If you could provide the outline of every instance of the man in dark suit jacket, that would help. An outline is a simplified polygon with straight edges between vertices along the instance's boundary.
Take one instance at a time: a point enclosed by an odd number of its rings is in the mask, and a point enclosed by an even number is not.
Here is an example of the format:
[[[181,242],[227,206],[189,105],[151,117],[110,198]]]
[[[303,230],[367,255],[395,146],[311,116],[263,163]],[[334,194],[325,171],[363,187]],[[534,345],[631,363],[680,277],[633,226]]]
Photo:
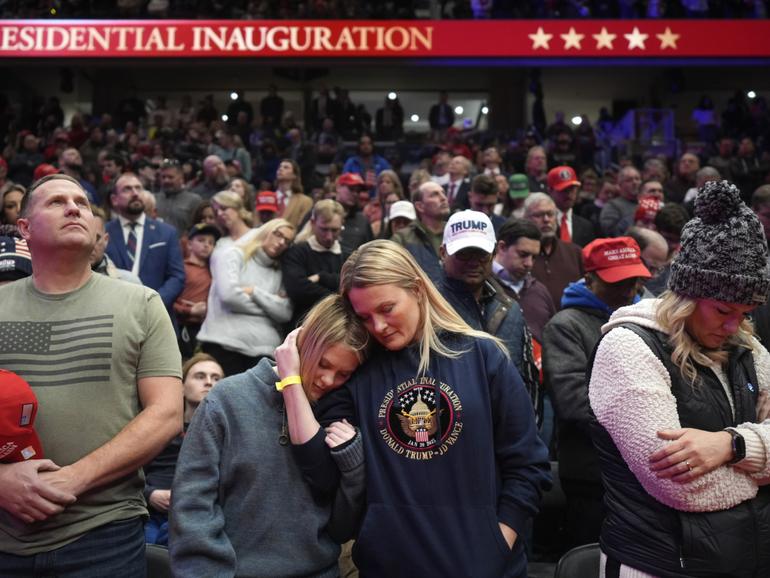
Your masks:
[[[106,252],[118,268],[129,270],[139,277],[144,285],[158,291],[167,309],[171,314],[173,303],[184,287],[185,279],[184,265],[179,243],[175,229],[171,226],[146,216],[142,194],[143,188],[140,181],[134,174],[126,173],[117,178],[114,190],[110,197],[114,212],[119,216],[105,225],[110,238]]]
[[[555,167],[548,172],[547,179],[548,194],[552,197],[557,208],[557,224],[559,228],[557,235],[561,241],[572,242],[581,247],[586,245],[597,237],[592,222],[577,214],[573,210],[581,184],[578,180],[573,168],[565,165]]]
[[[444,131],[454,125],[455,115],[454,111],[448,103],[448,93],[445,91],[441,91],[439,98],[439,103],[435,104],[430,108],[429,115],[429,124],[431,129],[435,131]]]
[[[469,209],[468,193],[471,187],[470,179],[468,177],[470,170],[470,160],[463,156],[459,155],[452,158],[448,166],[449,182],[443,187],[452,211],[461,210]]]

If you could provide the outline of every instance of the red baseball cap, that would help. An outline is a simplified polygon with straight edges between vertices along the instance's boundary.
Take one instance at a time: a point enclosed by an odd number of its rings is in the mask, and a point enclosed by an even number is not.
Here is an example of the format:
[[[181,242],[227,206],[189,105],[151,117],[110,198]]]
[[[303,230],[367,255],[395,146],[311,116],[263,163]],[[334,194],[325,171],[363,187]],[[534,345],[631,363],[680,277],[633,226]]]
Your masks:
[[[338,185],[342,185],[350,187],[358,187],[365,188],[366,184],[360,175],[356,173],[344,173],[338,178],[337,183]]]
[[[614,283],[635,277],[651,278],[651,274],[641,260],[640,249],[636,241],[629,237],[619,237],[615,238],[602,238],[594,240],[583,248],[582,253],[586,272],[595,272],[604,282]]]
[[[38,180],[42,178],[53,174],[57,174],[61,172],[58,168],[50,164],[43,163],[38,165],[35,169],[33,173],[33,182]]]
[[[39,459],[43,458],[42,446],[33,426],[38,407],[36,396],[27,382],[16,374],[8,370],[0,369],[0,462],[4,463],[19,462],[34,458]]]
[[[579,186],[582,184],[577,179],[574,169],[568,166],[559,166],[549,170],[547,177],[547,188],[561,191],[566,188],[575,185]]]
[[[260,191],[257,196],[255,211],[261,211],[278,212],[278,202],[276,193],[271,191]]]

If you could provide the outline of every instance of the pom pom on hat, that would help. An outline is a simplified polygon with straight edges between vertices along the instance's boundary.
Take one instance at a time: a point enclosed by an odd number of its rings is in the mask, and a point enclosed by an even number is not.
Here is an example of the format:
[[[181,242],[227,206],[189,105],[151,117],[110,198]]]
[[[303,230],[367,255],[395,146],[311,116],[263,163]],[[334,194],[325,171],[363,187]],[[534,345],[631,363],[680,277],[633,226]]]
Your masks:
[[[756,305],[765,303],[770,289],[770,269],[768,265],[768,249],[763,228],[756,215],[742,202],[739,189],[727,181],[706,183],[701,189],[696,200],[695,210],[696,216],[686,224],[682,232],[680,252],[672,263],[668,286],[675,293],[694,298],[703,298],[737,304]]]
[[[704,223],[715,224],[726,220],[736,215],[744,205],[738,188],[727,181],[708,181],[701,189],[695,200],[695,216],[701,219]]]

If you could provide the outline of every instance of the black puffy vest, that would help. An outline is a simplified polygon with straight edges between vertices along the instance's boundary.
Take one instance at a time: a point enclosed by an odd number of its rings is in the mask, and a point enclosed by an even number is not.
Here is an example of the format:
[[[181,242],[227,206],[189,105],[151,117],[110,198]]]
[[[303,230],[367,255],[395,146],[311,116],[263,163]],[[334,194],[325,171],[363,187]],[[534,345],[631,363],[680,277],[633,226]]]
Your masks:
[[[623,564],[662,578],[702,577],[739,578],[770,578],[770,490],[763,486],[756,497],[727,510],[695,513],[679,511],[663,505],[647,493],[627,466],[609,434],[592,415],[591,434],[600,462],[605,493],[606,514],[600,540],[603,552]],[[663,363],[670,375],[681,427],[715,431],[756,419],[755,408],[758,390],[752,352],[742,348],[731,351],[727,371],[737,415],[733,420],[729,402],[719,379],[711,369],[696,365],[699,378],[695,386],[686,381],[671,360],[671,349],[664,334],[629,323],[621,326],[638,334]]]

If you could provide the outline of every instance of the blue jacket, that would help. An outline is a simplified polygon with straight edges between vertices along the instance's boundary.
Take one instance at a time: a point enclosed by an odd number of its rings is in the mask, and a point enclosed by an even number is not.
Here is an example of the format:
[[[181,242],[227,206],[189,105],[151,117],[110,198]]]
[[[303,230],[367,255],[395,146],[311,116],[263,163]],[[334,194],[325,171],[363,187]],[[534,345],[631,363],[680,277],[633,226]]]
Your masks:
[[[363,576],[397,576],[498,578],[502,576],[526,577],[525,537],[527,521],[537,513],[542,491],[550,486],[548,451],[538,437],[530,399],[514,366],[491,340],[443,334],[444,344],[463,353],[454,359],[433,354],[427,374],[416,378],[418,362],[417,345],[393,352],[378,348],[346,385],[321,399],[316,407],[320,422],[325,424],[344,417],[360,426],[364,443],[367,481],[367,504],[354,549],[354,560]],[[320,444],[314,459],[300,465],[308,477],[322,486],[329,472],[319,452],[329,452]],[[520,537],[511,551],[504,539],[497,522],[508,524]]]
[[[182,291],[185,283],[185,273],[181,250],[175,229],[169,225],[146,217],[140,256],[140,264],[138,275],[144,285],[158,291],[167,310],[171,313],[174,301]],[[110,238],[106,253],[119,269],[132,270],[132,264],[128,256],[123,233],[119,220],[115,219],[107,223],[105,227]]]
[[[435,285],[439,285],[443,277],[443,270],[438,253],[431,242],[426,231],[419,220],[415,220],[409,225],[392,236],[391,240],[403,246],[412,255],[423,270]]]
[[[579,307],[598,310],[610,316],[615,311],[611,308],[586,287],[584,278],[581,280],[571,283],[565,288],[561,301],[561,308],[566,309],[575,307]],[[640,299],[638,295],[634,297],[633,303],[637,303]]]
[[[437,287],[442,295],[455,309],[465,322],[475,329],[486,331],[488,322],[503,305],[499,300],[495,298],[496,291],[492,285],[486,283],[481,298],[481,303],[477,302],[475,298],[464,282],[449,278],[444,274],[441,282]],[[522,373],[526,337],[524,317],[518,304],[506,296],[506,300],[511,302],[507,313],[498,327],[494,334],[505,343],[509,351],[511,358],[520,374]]]
[[[366,173],[367,167],[361,162],[361,158],[357,155],[353,155],[347,159],[343,167],[343,173],[358,173],[366,182]],[[384,157],[374,154],[372,156],[372,164],[370,168],[378,175],[384,170],[392,168],[390,164]]]

